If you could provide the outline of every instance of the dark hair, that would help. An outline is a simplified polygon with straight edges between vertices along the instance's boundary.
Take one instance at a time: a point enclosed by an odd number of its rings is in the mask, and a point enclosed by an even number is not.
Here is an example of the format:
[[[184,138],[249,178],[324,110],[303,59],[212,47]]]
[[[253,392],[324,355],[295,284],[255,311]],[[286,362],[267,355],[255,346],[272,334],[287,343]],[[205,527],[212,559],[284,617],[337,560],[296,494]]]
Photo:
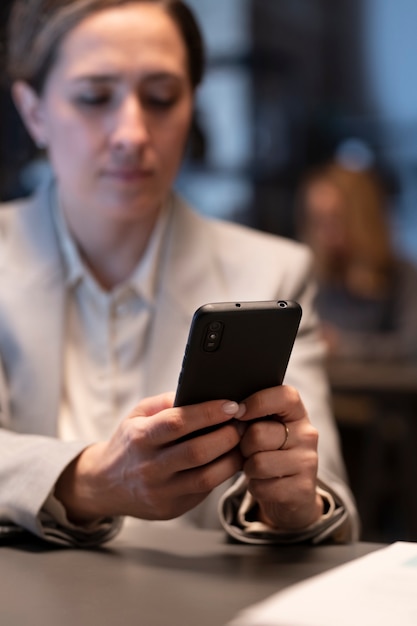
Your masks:
[[[181,33],[187,51],[189,75],[191,84],[194,90],[202,80],[205,62],[204,47],[201,31],[191,10],[182,0],[15,0],[12,6],[8,26],[7,70],[11,81],[22,80],[26,82],[39,93],[42,91],[48,74],[56,59],[61,41],[65,35],[87,16],[105,9],[142,2],[160,5],[173,20]]]

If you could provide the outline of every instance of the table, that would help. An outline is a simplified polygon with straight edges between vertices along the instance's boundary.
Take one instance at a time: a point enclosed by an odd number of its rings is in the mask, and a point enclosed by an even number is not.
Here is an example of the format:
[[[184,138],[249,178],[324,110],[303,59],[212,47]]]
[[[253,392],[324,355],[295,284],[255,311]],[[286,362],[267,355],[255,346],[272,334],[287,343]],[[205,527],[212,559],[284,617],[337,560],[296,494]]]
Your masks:
[[[51,548],[33,540],[14,545],[0,547],[0,623],[9,626],[219,626],[227,623],[240,610],[291,584],[339,565],[376,549],[382,545],[361,543],[343,546],[252,546],[227,542],[223,532],[168,527],[163,523],[145,523],[132,521],[128,528],[117,538],[103,548],[87,551],[75,549]]]

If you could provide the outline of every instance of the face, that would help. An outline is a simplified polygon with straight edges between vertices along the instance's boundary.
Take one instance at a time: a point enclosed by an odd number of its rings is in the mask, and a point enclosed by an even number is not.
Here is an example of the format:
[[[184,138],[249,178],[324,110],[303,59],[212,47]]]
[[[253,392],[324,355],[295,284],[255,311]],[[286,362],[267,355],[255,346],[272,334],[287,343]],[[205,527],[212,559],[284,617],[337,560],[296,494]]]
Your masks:
[[[93,216],[128,221],[154,217],[168,193],[181,162],[192,116],[193,96],[187,69],[187,54],[184,43],[174,22],[160,7],[144,3],[133,3],[125,6],[104,10],[87,18],[71,31],[62,42],[58,58],[50,73],[40,99],[31,94],[35,100],[26,119],[34,137],[45,145],[59,185],[59,190],[66,213],[88,212]]]
[[[319,252],[337,256],[343,255],[347,246],[347,236],[344,212],[344,199],[342,193],[336,186],[329,182],[325,181],[316,181],[311,185],[306,194],[305,203],[305,230],[309,242],[313,249],[321,250]]]

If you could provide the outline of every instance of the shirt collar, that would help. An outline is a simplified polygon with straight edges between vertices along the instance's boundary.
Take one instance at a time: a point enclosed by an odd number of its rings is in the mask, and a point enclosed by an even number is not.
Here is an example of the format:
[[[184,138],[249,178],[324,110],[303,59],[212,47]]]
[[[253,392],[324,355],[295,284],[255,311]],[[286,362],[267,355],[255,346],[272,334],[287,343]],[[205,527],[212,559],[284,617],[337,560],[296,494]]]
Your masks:
[[[135,292],[150,303],[154,302],[156,295],[158,265],[169,216],[172,208],[172,199],[171,195],[162,210],[154,228],[144,254],[131,274],[122,284],[116,286],[112,291],[116,293],[127,288]],[[66,283],[69,288],[75,287],[82,281],[93,281],[98,287],[97,283],[81,257],[74,239],[69,230],[60,204],[55,194],[53,213],[59,245],[63,256],[66,278]]]

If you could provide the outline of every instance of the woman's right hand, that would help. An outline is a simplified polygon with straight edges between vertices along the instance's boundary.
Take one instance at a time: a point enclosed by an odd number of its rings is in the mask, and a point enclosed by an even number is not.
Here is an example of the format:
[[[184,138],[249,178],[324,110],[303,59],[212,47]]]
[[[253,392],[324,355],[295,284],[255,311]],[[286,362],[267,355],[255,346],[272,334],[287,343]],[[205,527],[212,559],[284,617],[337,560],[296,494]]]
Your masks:
[[[71,521],[78,524],[88,523],[103,517],[122,515],[129,515],[144,519],[168,519],[177,517],[196,506],[216,487],[242,469],[242,457],[238,446],[242,427],[232,418],[239,413],[239,404],[227,401],[212,401],[185,407],[173,407],[173,394],[163,394],[145,399],[136,406],[128,417],[120,423],[110,440],[89,446],[63,471],[56,485],[55,495],[63,504]],[[213,425],[221,426],[211,432],[199,434],[198,430]]]

